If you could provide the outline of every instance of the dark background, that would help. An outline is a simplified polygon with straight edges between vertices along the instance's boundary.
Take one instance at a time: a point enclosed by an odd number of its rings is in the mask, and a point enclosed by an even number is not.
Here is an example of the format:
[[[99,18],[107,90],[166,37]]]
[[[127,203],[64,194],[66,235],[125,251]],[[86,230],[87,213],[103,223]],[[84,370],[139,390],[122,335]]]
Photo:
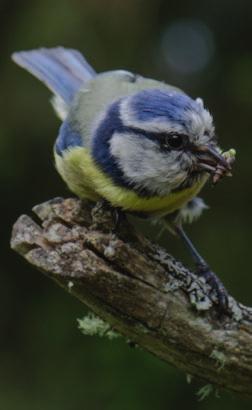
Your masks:
[[[251,304],[251,208],[252,188],[251,184],[252,120],[252,3],[244,1],[223,1],[112,0],[60,0],[2,1],[0,5],[0,73],[0,180],[1,192],[0,279],[0,410],[56,410],[103,409],[107,410],[194,409],[235,409],[240,405],[242,409],[251,409],[251,402],[221,391],[219,400],[213,396],[202,402],[197,401],[196,393],[201,384],[194,381],[192,385],[186,383],[185,375],[141,350],[132,349],[124,342],[83,336],[78,329],[76,319],[85,315],[85,307],[29,266],[16,254],[9,250],[9,240],[12,224],[21,213],[29,213],[32,206],[55,196],[66,196],[70,194],[53,168],[52,148],[59,124],[48,102],[49,93],[41,84],[10,61],[11,51],[37,47],[63,45],[81,50],[97,71],[118,68],[124,68],[173,83],[195,97],[201,96],[213,114],[223,148],[236,147],[237,159],[233,178],[224,180],[214,189],[207,187],[203,194],[211,208],[198,223],[188,229],[189,233],[232,294],[245,304]],[[174,238],[163,236],[160,241],[179,257],[185,257],[182,247]]]

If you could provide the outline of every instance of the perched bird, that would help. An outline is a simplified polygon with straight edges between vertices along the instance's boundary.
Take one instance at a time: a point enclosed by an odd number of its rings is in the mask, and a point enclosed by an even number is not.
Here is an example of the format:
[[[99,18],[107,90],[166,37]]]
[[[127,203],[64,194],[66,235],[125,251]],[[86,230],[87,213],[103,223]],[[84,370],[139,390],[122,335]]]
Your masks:
[[[206,205],[197,195],[210,176],[215,183],[224,176],[230,174],[235,153],[233,149],[222,154],[217,142],[212,117],[200,98],[192,99],[181,90],[170,85],[122,70],[118,70],[97,74],[78,51],[61,47],[49,49],[43,48],[35,50],[16,52],[12,57],[15,62],[26,69],[43,82],[54,94],[52,102],[56,112],[63,121],[54,147],[56,168],[72,192],[81,198],[93,201],[105,200],[114,207],[128,212],[161,218],[169,229],[182,237],[189,249],[197,265],[197,273],[205,277],[206,281],[214,288],[219,306],[224,310],[228,307],[228,298],[224,286],[199,254],[185,233],[182,227],[182,221],[191,221],[200,215]]]

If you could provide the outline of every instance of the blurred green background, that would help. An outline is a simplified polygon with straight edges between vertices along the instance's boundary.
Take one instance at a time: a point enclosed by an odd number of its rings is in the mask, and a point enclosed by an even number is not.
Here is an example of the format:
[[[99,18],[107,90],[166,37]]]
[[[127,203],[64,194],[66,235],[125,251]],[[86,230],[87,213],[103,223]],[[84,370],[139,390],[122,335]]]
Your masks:
[[[97,71],[119,68],[124,68],[170,82],[196,97],[201,96],[213,114],[223,148],[236,147],[238,155],[233,179],[227,178],[214,189],[205,188],[205,197],[211,208],[198,223],[187,230],[216,272],[220,274],[229,291],[243,303],[251,304],[251,290],[252,280],[250,263],[252,218],[251,213],[252,189],[251,181],[252,123],[252,1],[203,0],[199,1],[135,0],[54,0],[13,1],[1,0],[0,9],[1,16],[0,33],[1,108],[0,125],[1,245],[0,269],[1,273],[0,304],[0,410],[97,410],[138,410],[187,408],[192,409],[251,409],[251,402],[224,392],[218,400],[213,396],[199,403],[195,394],[201,383],[186,384],[185,375],[143,351],[131,348],[122,341],[115,341],[83,336],[78,329],[76,319],[85,315],[85,307],[29,266],[16,254],[10,251],[8,244],[12,225],[21,213],[29,213],[32,206],[55,196],[69,196],[68,191],[54,169],[51,149],[60,124],[48,103],[49,93],[41,84],[10,61],[11,51],[37,47],[63,45],[81,50]],[[164,236],[160,239],[173,253],[182,258],[186,257],[181,245],[172,238]]]

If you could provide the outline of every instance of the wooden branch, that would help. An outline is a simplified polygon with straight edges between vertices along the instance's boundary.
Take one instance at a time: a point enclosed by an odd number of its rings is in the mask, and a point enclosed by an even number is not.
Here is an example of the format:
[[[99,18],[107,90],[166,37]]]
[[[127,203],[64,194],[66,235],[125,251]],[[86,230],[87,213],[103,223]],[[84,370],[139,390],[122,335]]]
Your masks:
[[[188,373],[199,377],[211,383],[252,397],[252,309],[241,305],[229,296],[231,315],[219,318],[215,296],[206,284],[160,247],[152,243],[140,234],[125,220],[115,233],[114,219],[108,209],[104,209],[101,205],[82,204],[79,199],[65,199],[57,198],[35,207],[34,212],[42,222],[42,227],[28,216],[22,215],[14,225],[11,243],[12,248],[20,254],[29,262],[55,281],[71,294],[79,299],[104,320],[110,323],[111,327],[158,357],[174,365]]]

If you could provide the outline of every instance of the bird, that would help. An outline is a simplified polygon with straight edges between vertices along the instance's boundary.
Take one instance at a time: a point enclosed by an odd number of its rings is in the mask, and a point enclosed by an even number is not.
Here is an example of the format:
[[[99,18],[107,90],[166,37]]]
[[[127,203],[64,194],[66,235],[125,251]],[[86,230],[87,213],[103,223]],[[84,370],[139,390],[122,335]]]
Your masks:
[[[228,311],[228,294],[223,284],[199,253],[185,232],[183,226],[184,222],[191,222],[198,218],[207,206],[198,194],[209,179],[215,184],[226,175],[230,175],[235,156],[235,149],[222,152],[217,138],[212,116],[201,98],[194,99],[177,87],[121,69],[97,73],[78,50],[60,47],[42,48],[32,50],[15,52],[11,55],[14,62],[35,76],[47,86],[53,94],[51,102],[56,113],[62,121],[54,146],[54,153],[56,168],[70,190],[80,198],[92,202],[103,201],[113,208],[123,212],[160,220],[169,231],[182,238],[190,252],[196,265],[196,273],[208,283],[215,295],[213,299],[223,313]]]

